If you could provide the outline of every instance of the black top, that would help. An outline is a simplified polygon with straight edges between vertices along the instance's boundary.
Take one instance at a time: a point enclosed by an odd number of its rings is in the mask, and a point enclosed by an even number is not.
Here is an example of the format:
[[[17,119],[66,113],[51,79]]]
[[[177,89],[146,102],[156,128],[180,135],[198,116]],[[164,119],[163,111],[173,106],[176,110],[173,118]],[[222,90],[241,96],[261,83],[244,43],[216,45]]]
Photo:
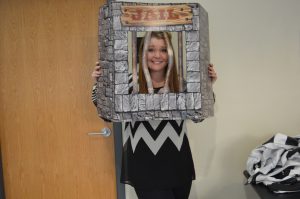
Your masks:
[[[124,134],[125,141],[123,149],[121,181],[123,183],[129,184],[135,187],[154,189],[152,188],[164,188],[173,187],[185,184],[195,179],[195,171],[190,148],[186,132],[186,125],[184,120],[164,120],[162,121],[148,121],[126,122]]]

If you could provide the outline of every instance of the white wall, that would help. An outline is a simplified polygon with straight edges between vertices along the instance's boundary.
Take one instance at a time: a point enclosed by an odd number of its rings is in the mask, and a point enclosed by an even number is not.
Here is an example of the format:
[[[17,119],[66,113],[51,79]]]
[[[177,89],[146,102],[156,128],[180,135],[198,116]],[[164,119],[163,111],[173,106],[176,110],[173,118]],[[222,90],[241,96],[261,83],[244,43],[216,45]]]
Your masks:
[[[190,199],[242,199],[246,197],[243,185],[244,178],[241,173],[245,168],[245,162],[251,150],[278,132],[284,133],[292,136],[300,133],[300,127],[299,123],[300,117],[300,91],[299,84],[300,72],[300,0],[208,0],[190,1],[170,0],[164,2],[198,2],[208,11],[210,24],[211,60],[215,65],[219,78],[214,87],[217,99],[215,106],[215,117],[198,124],[188,123],[189,137],[195,163],[197,179],[193,184]],[[137,199],[132,188],[127,187],[127,199]],[[163,2],[159,0],[141,0],[138,2]]]

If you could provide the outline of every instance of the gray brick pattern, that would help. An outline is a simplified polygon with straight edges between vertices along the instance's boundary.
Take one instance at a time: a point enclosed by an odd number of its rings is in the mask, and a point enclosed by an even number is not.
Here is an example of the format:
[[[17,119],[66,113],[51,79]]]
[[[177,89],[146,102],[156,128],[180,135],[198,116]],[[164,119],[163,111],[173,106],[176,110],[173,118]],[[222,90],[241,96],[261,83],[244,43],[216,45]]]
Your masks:
[[[121,5],[167,5],[165,4],[137,3],[127,2],[117,2],[113,0],[107,0],[107,4],[101,7],[99,11],[99,32],[98,30],[99,61],[101,66],[102,74],[98,79],[97,88],[97,108],[99,116],[115,121],[148,120],[179,119],[204,119],[208,117],[213,116],[214,112],[213,108],[214,102],[211,82],[208,76],[207,66],[210,62],[209,45],[208,18],[208,14],[200,4],[194,3],[186,4],[191,7],[193,16],[192,20],[193,24],[183,25],[173,25],[150,27],[143,26],[133,27],[127,27],[122,25],[121,20]],[[129,69],[128,58],[128,31],[154,31],[185,32],[186,62],[186,91],[181,93],[149,94],[129,94],[128,73]],[[180,4],[167,4],[170,5],[182,5]]]

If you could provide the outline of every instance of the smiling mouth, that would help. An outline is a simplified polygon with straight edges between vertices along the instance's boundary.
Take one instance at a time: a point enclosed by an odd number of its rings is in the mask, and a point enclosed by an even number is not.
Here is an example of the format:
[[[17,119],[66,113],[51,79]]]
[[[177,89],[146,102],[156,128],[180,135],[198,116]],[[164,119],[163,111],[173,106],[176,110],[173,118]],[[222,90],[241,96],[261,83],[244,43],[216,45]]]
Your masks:
[[[156,64],[160,64],[164,62],[162,61],[152,61],[152,63]]]

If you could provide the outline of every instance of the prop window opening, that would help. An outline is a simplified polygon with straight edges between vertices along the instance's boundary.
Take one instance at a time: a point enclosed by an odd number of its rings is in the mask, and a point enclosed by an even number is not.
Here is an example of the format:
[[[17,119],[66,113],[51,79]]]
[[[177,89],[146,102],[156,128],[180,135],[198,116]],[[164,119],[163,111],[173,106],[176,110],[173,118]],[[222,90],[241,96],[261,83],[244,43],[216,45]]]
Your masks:
[[[173,55],[175,59],[174,65],[177,70],[178,79],[179,83],[179,92],[184,92],[186,85],[185,81],[186,79],[186,50],[185,31],[179,32],[172,32],[162,31],[171,34],[171,44],[173,48]],[[128,44],[130,44],[128,47],[128,57],[129,69],[129,73],[132,73],[133,89],[133,94],[139,93],[139,86],[138,82],[139,72],[139,63],[142,59],[139,54],[140,48],[144,38],[148,32],[144,32],[128,31]]]

